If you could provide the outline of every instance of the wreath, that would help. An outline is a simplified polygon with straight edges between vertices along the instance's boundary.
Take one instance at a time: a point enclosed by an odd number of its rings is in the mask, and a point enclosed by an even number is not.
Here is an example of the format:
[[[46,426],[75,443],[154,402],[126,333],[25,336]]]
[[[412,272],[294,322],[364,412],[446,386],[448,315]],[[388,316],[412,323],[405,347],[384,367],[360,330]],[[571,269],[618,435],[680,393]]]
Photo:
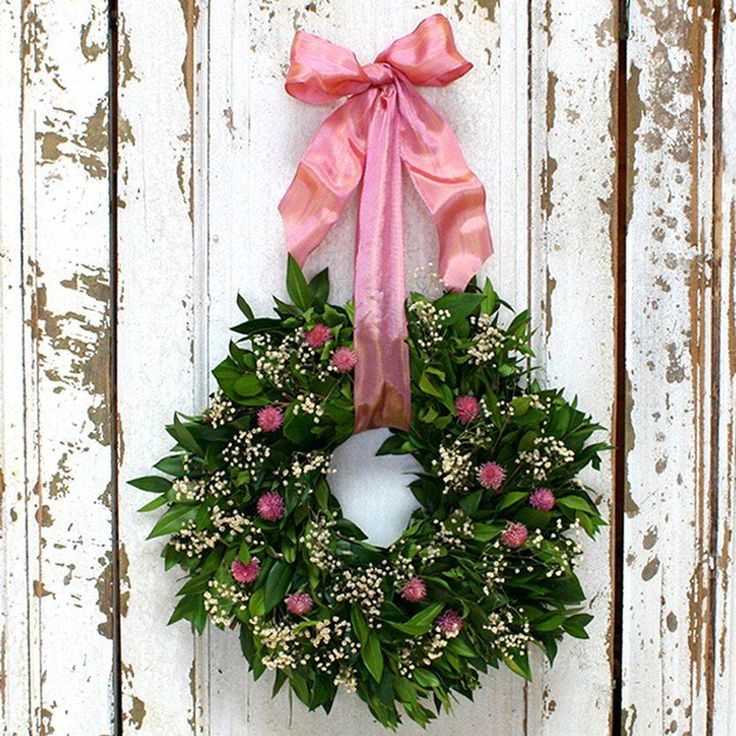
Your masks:
[[[247,320],[233,329],[240,338],[230,343],[229,356],[213,370],[218,387],[208,408],[196,417],[177,416],[167,429],[176,442],[173,453],[155,465],[165,476],[140,477],[131,484],[157,496],[141,510],[166,508],[149,537],[170,536],[163,549],[166,568],[181,567],[187,579],[170,621],[188,620],[202,633],[208,619],[218,627],[239,627],[241,648],[257,680],[267,669],[275,672],[274,696],[285,683],[308,708],[330,710],[339,687],[356,693],[385,727],[396,728],[403,713],[424,727],[443,708],[450,710],[455,692],[470,698],[481,673],[502,663],[524,678],[531,678],[528,649],[537,644],[551,661],[564,634],[582,638],[592,617],[580,609],[585,597],[575,572],[583,533],[593,537],[603,522],[590,493],[575,477],[589,463],[597,468],[604,444],[588,442],[598,426],[556,389],[543,389],[533,377],[528,315],[520,312],[504,326],[500,313],[508,308],[488,282],[432,300],[412,293],[406,307],[412,383],[412,421],[408,431],[393,430],[378,454],[410,453],[422,468],[409,487],[419,504],[402,536],[386,548],[370,545],[359,528],[343,515],[329,485],[331,455],[353,432],[353,307],[329,304],[326,270],[308,283],[292,258],[286,276],[291,304],[276,299],[276,317],[257,319],[242,296],[237,301]]]

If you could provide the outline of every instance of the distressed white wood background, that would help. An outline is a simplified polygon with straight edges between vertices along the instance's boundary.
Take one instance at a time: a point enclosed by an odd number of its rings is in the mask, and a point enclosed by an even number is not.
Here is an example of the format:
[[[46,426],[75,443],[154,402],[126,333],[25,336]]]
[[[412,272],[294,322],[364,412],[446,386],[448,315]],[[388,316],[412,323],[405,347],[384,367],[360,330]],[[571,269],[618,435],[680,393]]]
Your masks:
[[[211,630],[199,639],[183,624],[166,628],[176,581],[162,571],[155,543],[143,543],[151,520],[135,513],[144,500],[123,481],[144,473],[169,445],[162,428],[174,410],[200,409],[211,387],[208,372],[225,350],[238,289],[261,311],[283,288],[285,262],[277,206],[300,154],[327,111],[296,102],[282,91],[291,37],[299,27],[352,48],[364,62],[433,11],[450,17],[460,50],[477,65],[463,80],[426,94],[452,122],[471,166],[487,186],[496,253],[486,268],[504,298],[534,315],[537,351],[548,381],[567,386],[613,432],[618,451],[591,480],[612,524],[587,554],[583,575],[596,617],[589,642],[565,642],[552,672],[537,658],[534,682],[526,686],[506,672],[491,674],[476,699],[431,726],[441,736],[726,735],[736,733],[736,595],[733,590],[736,330],[736,0],[516,0],[159,0],[153,4],[129,0],[0,0],[1,470],[2,549],[0,703],[5,734],[208,734],[381,734],[381,730],[351,697],[340,698],[330,718],[295,707],[292,723],[285,695],[270,702],[270,683],[248,681],[235,634]],[[427,214],[412,189],[406,187],[408,270],[418,288],[428,289],[437,242]],[[337,299],[350,296],[354,206],[309,264],[310,272],[329,264]]]

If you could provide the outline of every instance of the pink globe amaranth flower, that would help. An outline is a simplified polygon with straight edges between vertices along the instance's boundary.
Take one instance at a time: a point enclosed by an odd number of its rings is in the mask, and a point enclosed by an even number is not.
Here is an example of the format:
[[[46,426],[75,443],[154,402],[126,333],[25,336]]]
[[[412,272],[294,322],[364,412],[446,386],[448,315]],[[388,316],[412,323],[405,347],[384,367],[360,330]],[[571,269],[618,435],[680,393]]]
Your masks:
[[[283,412],[279,407],[273,406],[267,406],[259,409],[257,416],[257,423],[259,428],[265,432],[273,432],[279,429],[283,423]]]
[[[353,350],[347,347],[341,347],[336,350],[331,359],[331,364],[338,372],[345,373],[351,372],[357,363],[357,355]]]
[[[322,323],[318,323],[306,333],[305,338],[307,343],[311,348],[316,349],[322,348],[329,340],[333,336],[328,326]]]
[[[259,562],[255,559],[251,559],[246,563],[236,558],[231,565],[231,572],[234,579],[240,583],[251,583],[255,581],[259,573],[260,569]]]
[[[517,522],[510,522],[502,533],[501,535],[501,539],[504,544],[511,549],[519,549],[525,544],[529,536],[527,528],[524,524]]]
[[[307,614],[313,609],[313,601],[310,595],[305,593],[298,593],[287,596],[286,601],[287,610],[292,614],[302,616]]]
[[[281,519],[284,515],[284,503],[283,499],[277,491],[269,491],[261,496],[257,502],[257,513],[264,520],[273,522]]]
[[[489,489],[498,490],[504,482],[506,475],[505,469],[497,463],[493,462],[485,462],[480,467],[478,473],[478,478],[480,483],[484,488]]]
[[[437,619],[437,623],[441,632],[447,636],[455,636],[461,632],[464,626],[464,622],[460,613],[452,609],[445,612]]]
[[[424,582],[420,577],[415,576],[410,578],[401,591],[401,596],[406,600],[413,603],[423,600],[426,596],[426,586]]]
[[[455,402],[455,410],[458,421],[463,424],[467,424],[473,421],[478,416],[479,410],[479,405],[477,399],[471,395],[463,395],[465,396],[458,397]]]
[[[556,500],[554,493],[549,488],[543,487],[537,487],[531,494],[529,498],[529,504],[534,508],[541,511],[550,511],[555,506]]]

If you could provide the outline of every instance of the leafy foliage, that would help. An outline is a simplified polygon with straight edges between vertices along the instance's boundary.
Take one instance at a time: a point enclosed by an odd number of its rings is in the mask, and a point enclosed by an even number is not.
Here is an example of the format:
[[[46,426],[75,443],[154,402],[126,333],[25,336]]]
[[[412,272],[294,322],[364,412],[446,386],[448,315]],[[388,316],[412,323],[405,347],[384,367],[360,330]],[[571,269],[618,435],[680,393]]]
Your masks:
[[[257,318],[241,295],[237,303],[247,320],[233,329],[240,336],[213,372],[219,387],[205,413],[193,418],[177,416],[167,429],[176,442],[173,453],[155,465],[165,476],[145,476],[130,483],[156,498],[141,509],[165,508],[149,536],[169,536],[163,552],[167,570],[178,565],[188,577],[170,621],[188,620],[201,632],[208,618],[217,626],[239,625],[242,651],[257,678],[267,669],[276,670],[275,694],[286,681],[306,707],[330,709],[339,685],[357,693],[380,722],[393,730],[405,715],[424,726],[443,708],[450,709],[454,692],[471,698],[480,674],[503,663],[522,677],[530,678],[528,647],[538,645],[552,662],[562,635],[584,638],[591,617],[580,608],[585,597],[574,570],[581,531],[592,537],[603,522],[588,490],[576,478],[587,465],[597,466],[605,444],[590,441],[598,426],[560,391],[542,388],[532,377],[528,316],[522,312],[501,325],[502,303],[489,283],[431,301],[413,293],[407,308],[412,379],[412,423],[409,431],[394,431],[379,453],[412,453],[423,469],[410,486],[420,504],[402,537],[385,550],[368,544],[361,530],[344,517],[327,484],[331,453],[353,433],[353,374],[334,362],[335,351],[353,346],[353,305],[331,306],[326,271],[307,282],[295,261],[289,261],[287,290],[293,304],[277,301],[275,318]]]

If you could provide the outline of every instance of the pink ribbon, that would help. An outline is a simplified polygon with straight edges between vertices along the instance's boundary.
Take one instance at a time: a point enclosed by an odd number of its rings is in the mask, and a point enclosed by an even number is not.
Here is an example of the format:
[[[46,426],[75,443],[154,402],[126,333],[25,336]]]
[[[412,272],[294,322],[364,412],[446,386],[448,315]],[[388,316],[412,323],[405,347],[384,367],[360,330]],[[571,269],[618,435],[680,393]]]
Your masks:
[[[492,252],[483,186],[466,164],[455,135],[443,117],[416,91],[415,86],[445,86],[463,75],[473,66],[458,53],[448,20],[439,13],[424,20],[411,34],[399,39],[378,55],[374,63],[362,67],[352,52],[312,34],[296,32],[291,51],[291,65],[285,83],[287,93],[311,104],[327,104],[347,95],[349,99],[323,122],[301,159],[294,178],[279,206],[284,223],[288,250],[300,264],[321,243],[340,216],[350,196],[362,181],[355,261],[355,348],[358,359],[355,371],[355,433],[375,427],[409,428],[411,409],[411,392],[405,302],[401,170],[402,161],[437,225],[440,246],[439,273],[448,289],[462,290]]]

